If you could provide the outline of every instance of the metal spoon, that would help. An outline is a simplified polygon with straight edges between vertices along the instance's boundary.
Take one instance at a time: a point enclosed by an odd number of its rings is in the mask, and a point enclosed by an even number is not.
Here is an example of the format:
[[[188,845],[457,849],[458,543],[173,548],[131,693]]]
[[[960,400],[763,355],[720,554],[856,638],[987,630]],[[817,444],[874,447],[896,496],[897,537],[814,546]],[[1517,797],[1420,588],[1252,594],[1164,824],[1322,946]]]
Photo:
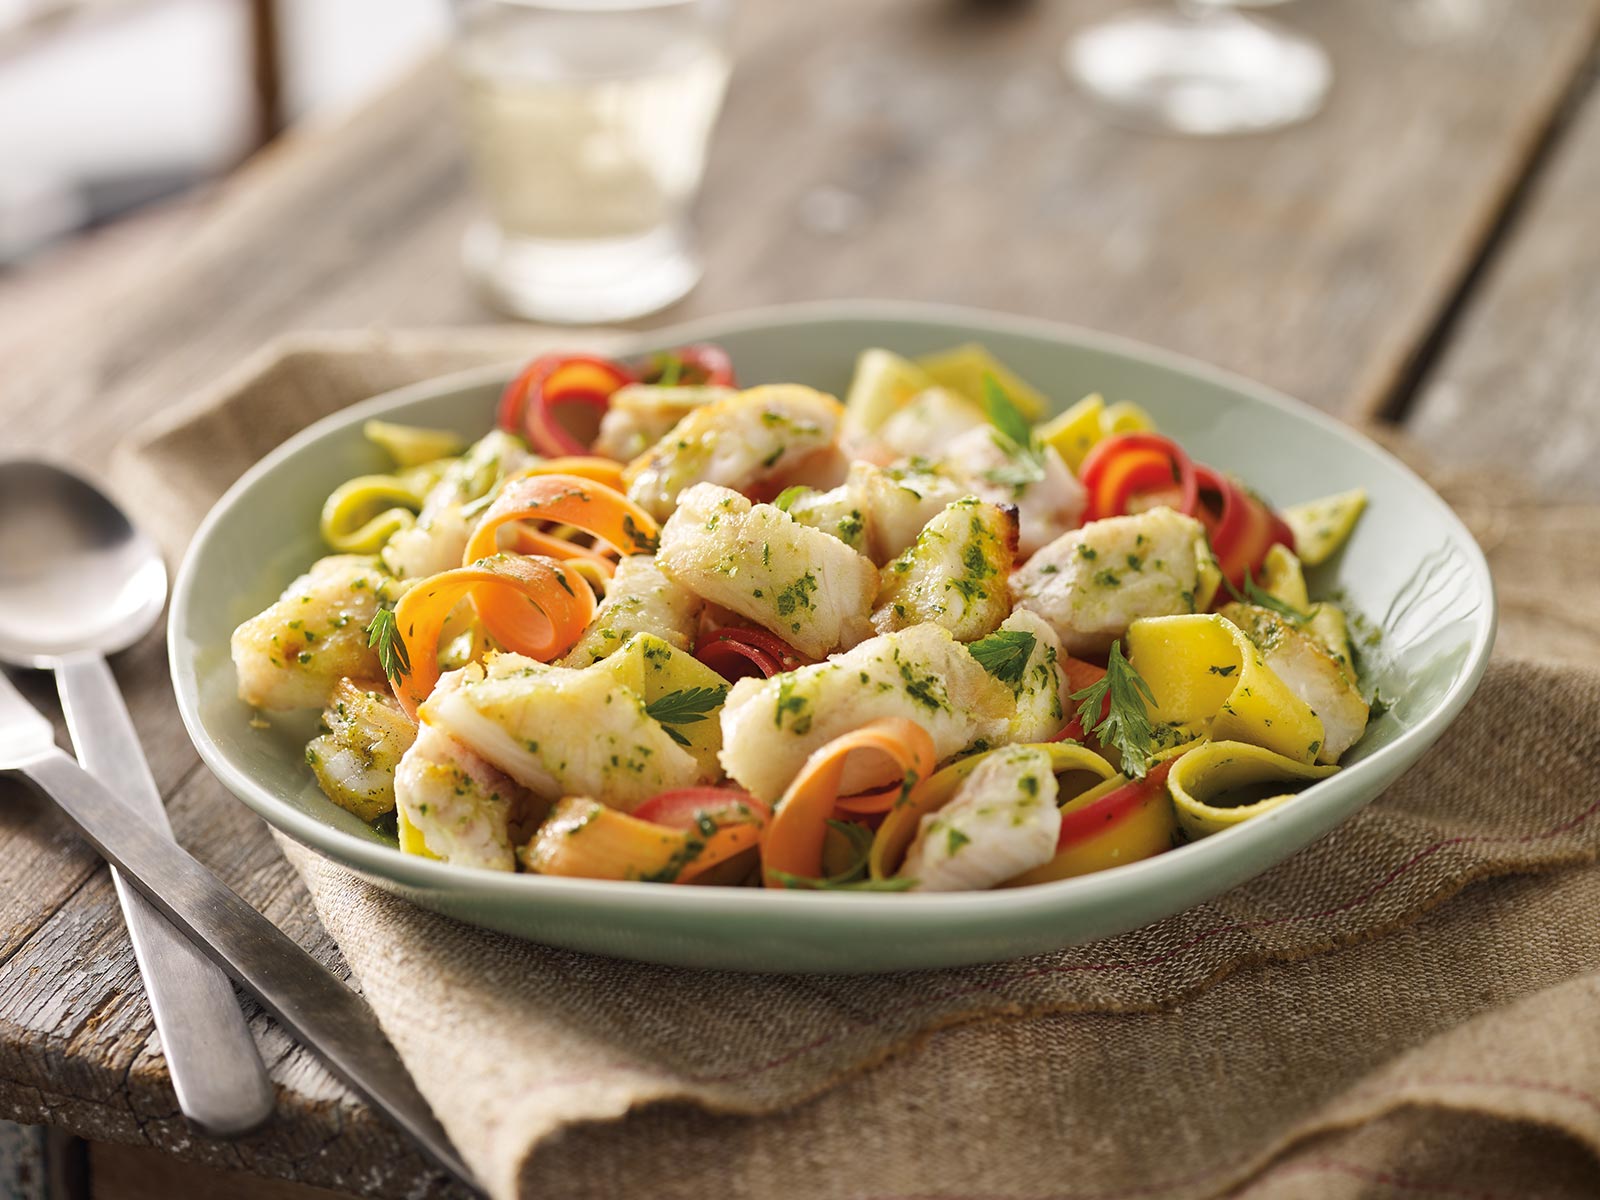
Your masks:
[[[130,646],[152,628],[166,601],[167,576],[159,551],[102,492],[81,477],[47,462],[24,460],[0,461],[0,662],[54,670],[71,737],[81,764],[169,841],[171,826],[124,702],[104,656]],[[274,1092],[227,977],[113,870],[115,884],[181,1110],[197,1127],[216,1136],[237,1136],[263,1123],[273,1112]]]

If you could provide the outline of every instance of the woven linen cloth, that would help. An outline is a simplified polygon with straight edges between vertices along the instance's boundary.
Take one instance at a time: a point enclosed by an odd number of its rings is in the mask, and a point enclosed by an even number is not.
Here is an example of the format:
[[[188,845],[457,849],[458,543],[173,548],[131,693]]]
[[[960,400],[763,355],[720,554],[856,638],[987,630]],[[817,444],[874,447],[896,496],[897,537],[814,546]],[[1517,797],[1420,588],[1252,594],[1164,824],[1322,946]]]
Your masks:
[[[462,925],[382,893],[305,848],[281,841],[369,1002],[459,1150],[493,1196],[1161,1198],[1405,1195],[1600,1196],[1600,670],[1600,511],[1536,506],[1506,489],[1434,476],[1489,549],[1504,600],[1502,650],[1471,705],[1425,760],[1359,816],[1273,871],[1201,907],[1120,937],[1028,960],[955,970],[870,977],[759,977],[630,964],[535,945]],[[603,336],[519,331],[326,335],[274,347],[222,385],[134,438],[118,460],[117,484],[174,555],[212,502],[244,469],[305,423],[385,389],[469,365],[522,358],[555,344],[604,349]]]

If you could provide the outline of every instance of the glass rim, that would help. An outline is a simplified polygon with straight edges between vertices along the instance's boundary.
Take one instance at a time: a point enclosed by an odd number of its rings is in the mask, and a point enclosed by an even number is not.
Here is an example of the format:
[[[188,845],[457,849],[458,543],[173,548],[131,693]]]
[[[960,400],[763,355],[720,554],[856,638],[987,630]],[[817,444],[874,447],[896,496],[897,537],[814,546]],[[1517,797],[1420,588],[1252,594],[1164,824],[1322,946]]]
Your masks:
[[[461,9],[484,6],[535,11],[556,11],[580,13],[616,13],[697,6],[716,3],[718,0],[455,0],[454,8]]]

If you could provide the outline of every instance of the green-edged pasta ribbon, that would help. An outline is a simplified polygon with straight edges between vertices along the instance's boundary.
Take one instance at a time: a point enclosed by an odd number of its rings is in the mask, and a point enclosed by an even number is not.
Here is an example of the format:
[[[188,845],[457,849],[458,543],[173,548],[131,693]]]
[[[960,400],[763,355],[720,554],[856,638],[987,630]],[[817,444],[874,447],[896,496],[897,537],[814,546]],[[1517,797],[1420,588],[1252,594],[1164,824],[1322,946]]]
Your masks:
[[[1208,742],[1187,752],[1173,766],[1167,780],[1179,823],[1189,838],[1201,838],[1251,819],[1294,799],[1301,787],[1337,772],[1338,766],[1308,764],[1241,741]],[[1274,793],[1273,786],[1282,784],[1285,790]],[[1244,803],[1229,803],[1230,798]]]
[[[368,419],[363,426],[363,433],[366,438],[387,452],[397,467],[404,468],[416,467],[461,454],[465,447],[464,439],[449,431]]]
[[[1260,652],[1235,625],[1214,613],[1141,619],[1132,623],[1127,636],[1129,659],[1151,689],[1157,703],[1148,715],[1153,724],[1183,726],[1187,730],[1204,728],[1213,740],[1247,742],[1299,761],[1313,762],[1325,736],[1321,720],[1265,663]]]
[[[333,491],[324,505],[321,516],[321,532],[324,539],[335,550],[346,553],[370,554],[379,551],[395,533],[415,525],[415,511],[420,509],[422,498],[407,481],[396,476],[373,475],[354,478]]]

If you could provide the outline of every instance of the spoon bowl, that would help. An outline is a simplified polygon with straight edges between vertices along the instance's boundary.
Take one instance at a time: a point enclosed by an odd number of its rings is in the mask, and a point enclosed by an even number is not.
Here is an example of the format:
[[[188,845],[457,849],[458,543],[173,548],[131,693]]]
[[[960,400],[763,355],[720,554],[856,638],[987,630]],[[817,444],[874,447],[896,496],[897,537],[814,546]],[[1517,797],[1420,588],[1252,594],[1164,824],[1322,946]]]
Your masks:
[[[165,603],[168,576],[157,545],[134,527],[118,506],[91,483],[65,468],[35,459],[0,460],[0,659],[15,665],[48,668],[69,655],[88,651],[108,655],[133,644],[155,624]]]

